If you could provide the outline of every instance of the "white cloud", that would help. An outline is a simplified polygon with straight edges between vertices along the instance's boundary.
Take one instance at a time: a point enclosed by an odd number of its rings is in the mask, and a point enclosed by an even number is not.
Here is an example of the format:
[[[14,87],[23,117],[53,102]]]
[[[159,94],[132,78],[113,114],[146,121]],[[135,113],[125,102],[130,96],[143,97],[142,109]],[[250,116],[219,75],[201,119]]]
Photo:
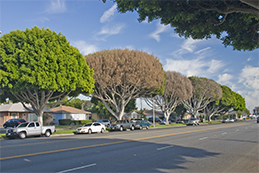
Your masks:
[[[66,11],[66,7],[65,0],[50,0],[50,4],[48,8],[47,8],[45,12],[48,13],[54,14],[55,13],[62,13]]]
[[[214,75],[214,74],[219,68],[223,67],[222,61],[212,60],[210,62],[204,61],[200,59],[184,60],[180,60],[166,59],[166,64],[164,67],[165,71],[172,70],[170,71],[175,71],[179,72],[184,75],[189,76],[198,76],[209,77],[210,75]]]
[[[104,12],[100,19],[100,23],[104,23],[111,20],[112,16],[113,18],[115,11],[116,13],[117,4],[114,4],[111,8]]]
[[[200,53],[205,51],[211,48],[212,47],[209,47],[202,49],[198,51],[194,52],[194,54],[200,54]]]
[[[239,81],[237,82],[242,83],[247,87],[253,89],[257,89],[258,91],[259,87],[259,67],[257,67],[245,66],[242,70],[241,75],[240,73]]]
[[[232,85],[231,79],[233,79],[233,76],[229,74],[225,73],[226,74],[219,75],[218,78],[219,78],[217,82],[220,84],[225,85]]]
[[[160,35],[159,34],[170,30],[171,29],[170,25],[166,25],[160,24],[158,21],[157,26],[157,30],[150,34],[150,37],[154,38],[158,43],[160,40]]]
[[[79,49],[80,52],[84,55],[85,55],[96,52],[98,51],[98,47],[97,47],[94,45],[87,44],[85,41],[80,40],[78,41],[72,41],[71,44]]]
[[[196,48],[196,44],[202,41],[203,40],[195,40],[191,38],[189,38],[185,40],[181,47],[182,48],[178,50],[173,53],[174,54],[182,55],[188,53],[193,53]],[[204,49],[203,51],[205,51]]]
[[[250,56],[247,60],[247,62],[251,61],[252,59]]]
[[[121,31],[125,26],[124,24],[119,24],[115,25],[111,27],[110,27],[107,25],[101,28],[103,29],[99,32],[98,31],[98,35],[105,35],[107,37],[111,35],[115,35],[120,33]]]

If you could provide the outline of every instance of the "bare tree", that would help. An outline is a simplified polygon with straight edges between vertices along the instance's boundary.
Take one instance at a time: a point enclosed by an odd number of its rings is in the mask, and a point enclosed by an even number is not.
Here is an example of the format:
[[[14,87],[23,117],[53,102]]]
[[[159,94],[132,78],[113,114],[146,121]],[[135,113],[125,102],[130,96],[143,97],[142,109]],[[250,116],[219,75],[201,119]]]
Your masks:
[[[163,68],[157,57],[141,51],[136,51],[125,49],[126,50],[118,49],[111,50],[105,50],[92,54],[86,55],[86,60],[90,68],[94,69],[95,88],[92,96],[101,99],[106,108],[114,117],[118,119],[122,119],[124,113],[125,107],[131,99],[154,93],[163,91],[164,80],[165,81]]]
[[[190,80],[185,76],[184,76],[177,72],[173,71],[167,71],[166,74],[166,83],[164,93],[163,95],[157,95],[154,97],[145,99],[146,102],[151,108],[154,103],[155,107],[159,107],[163,113],[166,120],[166,124],[169,124],[168,120],[170,116],[170,115],[175,109],[178,104],[183,100],[185,100],[191,97],[192,97],[192,84]]]
[[[189,77],[190,81],[191,80],[193,88],[193,96],[190,98],[186,100],[182,101],[182,102],[187,110],[196,118],[199,116],[198,112],[204,110],[204,108],[211,102],[220,99],[222,96],[222,90],[219,84],[217,84],[214,80],[201,77]]]

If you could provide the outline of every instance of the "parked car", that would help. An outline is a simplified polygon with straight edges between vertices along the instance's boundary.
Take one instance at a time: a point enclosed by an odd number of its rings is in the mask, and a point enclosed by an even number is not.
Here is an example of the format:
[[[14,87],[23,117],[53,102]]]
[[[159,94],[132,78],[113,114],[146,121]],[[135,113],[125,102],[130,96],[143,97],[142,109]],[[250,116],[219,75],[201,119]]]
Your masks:
[[[172,122],[176,122],[175,121],[173,118],[169,118],[168,121],[170,125]],[[166,119],[162,119],[164,120],[160,122],[161,125],[165,125],[166,123]]]
[[[119,120],[115,121],[112,125],[111,123],[110,128],[111,131],[115,130],[119,130],[122,131],[128,129],[134,130],[135,128],[135,123],[132,122],[128,120]]]
[[[228,119],[224,119],[223,118],[222,123],[233,123],[235,121],[232,119],[226,118]]]
[[[176,120],[176,124],[184,124],[186,122],[183,120]]]
[[[259,123],[259,117],[257,117],[257,123]]]
[[[20,137],[22,139],[23,139],[29,136],[33,136],[46,135],[44,136],[48,137],[53,133],[56,131],[55,128],[55,126],[40,126],[42,125],[38,122],[24,122],[26,123],[22,123],[15,128],[11,129],[8,129],[6,132],[6,136],[7,138],[11,138]]]
[[[107,127],[109,127],[111,123],[110,120],[106,119],[100,119],[95,122],[98,122],[103,124]]]
[[[20,124],[26,122],[24,119],[10,119],[4,123],[3,126],[4,128],[11,127],[13,128],[18,126]]]
[[[160,122],[163,121],[159,118],[155,117],[155,122]],[[151,117],[147,119],[149,120],[147,121],[151,121],[149,122],[153,123],[153,117]]]
[[[196,125],[194,126],[199,125],[199,119],[193,118],[191,118],[187,120],[187,125]]]
[[[99,132],[104,133],[106,129],[106,126],[104,124],[97,122],[93,122],[91,123],[87,123],[83,125],[83,126],[76,129],[76,134],[82,133],[86,133],[90,134],[94,132]]]
[[[140,130],[144,128],[149,129],[150,123],[146,120],[136,120],[135,123],[135,128],[140,129]]]
[[[237,122],[237,119],[235,118],[233,118],[234,122]]]

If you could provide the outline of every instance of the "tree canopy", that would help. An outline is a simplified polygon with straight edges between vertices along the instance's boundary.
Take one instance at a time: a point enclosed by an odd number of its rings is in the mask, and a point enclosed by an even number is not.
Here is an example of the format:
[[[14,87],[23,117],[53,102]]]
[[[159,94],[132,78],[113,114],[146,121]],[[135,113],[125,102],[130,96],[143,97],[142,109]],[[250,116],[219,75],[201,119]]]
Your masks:
[[[144,0],[112,0],[117,3],[117,8],[119,12],[123,13],[136,11],[139,16],[138,20],[141,22],[147,19],[150,22],[156,19],[161,19],[161,23],[166,25],[170,24],[174,29],[175,32],[179,34],[179,36],[187,38],[191,37],[194,39],[206,39],[211,38],[214,34],[219,40],[220,38],[225,46],[231,46],[236,50],[253,50],[259,48],[259,11],[258,2],[250,0],[195,0],[197,1],[189,0],[154,0],[150,1]]]
[[[220,99],[222,96],[222,90],[219,84],[214,81],[214,80],[201,77],[199,77],[193,76],[188,78],[191,80],[193,88],[193,96],[190,98],[186,100],[182,101],[182,102],[186,108],[192,115],[193,116],[197,117],[198,116],[198,112],[203,110],[209,103]]]
[[[165,120],[166,118],[166,122],[168,125],[168,120],[170,116],[170,114],[174,111],[177,106],[182,100],[186,100],[190,98],[192,96],[193,88],[191,81],[185,76],[181,75],[179,72],[171,71],[167,71],[166,74],[166,82],[165,87],[164,94],[158,95],[152,98],[145,99],[148,105],[151,107],[154,105],[155,107],[159,107],[160,109],[164,114]]]
[[[87,64],[89,64],[90,68],[93,68],[95,72],[94,76],[95,84],[94,93],[91,95],[101,100],[109,112],[117,119],[121,119],[123,115],[125,110],[125,106],[129,103],[130,100],[145,95],[153,93],[162,92],[163,90],[165,78],[164,73],[162,66],[157,57],[141,51],[124,49],[115,49],[111,50],[105,50],[91,54],[87,55],[86,58]]]
[[[93,92],[94,84],[93,76],[94,72],[86,63],[85,59],[78,49],[70,45],[64,36],[60,33],[53,32],[49,29],[39,28],[35,26],[31,29],[27,29],[24,31],[16,30],[4,35],[0,39],[0,84],[1,99],[3,100],[7,98],[16,102],[21,102],[28,109],[24,103],[31,103],[32,109],[39,118],[42,123],[42,115],[47,106],[53,107],[58,104],[68,96],[76,96],[83,92],[89,94]],[[47,102],[54,99],[57,102]]]

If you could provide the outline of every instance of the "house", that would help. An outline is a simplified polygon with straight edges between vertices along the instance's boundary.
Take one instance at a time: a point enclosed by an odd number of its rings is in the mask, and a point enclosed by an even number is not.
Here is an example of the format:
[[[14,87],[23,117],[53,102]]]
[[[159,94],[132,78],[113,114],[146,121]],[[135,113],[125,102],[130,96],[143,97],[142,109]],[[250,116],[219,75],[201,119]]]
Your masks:
[[[3,125],[7,120],[17,118],[21,118],[27,121],[38,121],[37,116],[33,111],[29,111],[23,107],[22,103],[18,102],[20,103],[15,103],[1,104],[0,107],[0,127],[4,126]],[[46,123],[52,121],[52,114],[49,110],[45,110],[44,113],[44,115],[48,114],[49,119],[46,120],[45,119]],[[32,107],[28,104],[25,105],[30,109]]]
[[[153,110],[144,110],[143,113],[146,117],[147,119],[153,117]],[[164,117],[164,115],[162,111],[154,111],[155,117],[163,119]]]
[[[50,109],[53,113],[53,123],[58,124],[59,124],[59,119],[63,119],[80,120],[89,120],[89,117],[91,117],[91,112],[78,109],[73,107],[65,106],[60,106],[58,107],[57,107]]]
[[[135,110],[132,111],[124,115],[123,117],[126,117],[128,119],[132,119],[141,118],[141,114],[139,114],[139,112]]]

